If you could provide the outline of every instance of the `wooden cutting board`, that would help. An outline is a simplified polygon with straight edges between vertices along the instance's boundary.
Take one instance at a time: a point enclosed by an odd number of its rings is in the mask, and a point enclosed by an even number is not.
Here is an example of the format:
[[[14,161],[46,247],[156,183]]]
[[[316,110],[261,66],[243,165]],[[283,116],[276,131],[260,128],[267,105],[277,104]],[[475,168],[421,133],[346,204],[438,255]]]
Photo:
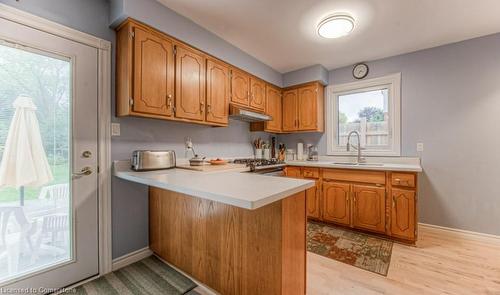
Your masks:
[[[240,164],[228,163],[224,165],[215,165],[207,164],[200,166],[191,166],[188,164],[181,165],[177,165],[176,168],[186,169],[191,170],[205,172],[219,171],[230,170],[245,169],[247,165],[243,164]]]

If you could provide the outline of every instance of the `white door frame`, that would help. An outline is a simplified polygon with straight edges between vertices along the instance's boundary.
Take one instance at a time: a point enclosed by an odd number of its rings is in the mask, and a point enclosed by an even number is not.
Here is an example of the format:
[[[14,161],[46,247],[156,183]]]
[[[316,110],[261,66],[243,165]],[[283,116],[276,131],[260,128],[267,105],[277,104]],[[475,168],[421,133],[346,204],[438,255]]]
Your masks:
[[[110,131],[111,117],[111,42],[76,30],[68,27],[9,6],[5,4],[0,3],[0,18],[15,22],[24,25],[73,41],[78,42],[96,48],[98,52],[98,128],[99,132],[98,137],[98,148],[99,152],[98,163],[98,190],[99,210],[98,214],[99,220],[99,276],[103,275],[112,271],[112,249],[111,216],[112,212],[111,207],[111,181],[112,173],[111,150],[111,135]]]

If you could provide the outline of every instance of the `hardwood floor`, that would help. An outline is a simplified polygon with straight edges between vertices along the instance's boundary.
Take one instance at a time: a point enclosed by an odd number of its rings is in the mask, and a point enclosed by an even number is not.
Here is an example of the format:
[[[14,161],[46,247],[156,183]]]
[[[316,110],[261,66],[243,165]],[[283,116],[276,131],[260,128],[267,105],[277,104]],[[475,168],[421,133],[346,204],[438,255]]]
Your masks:
[[[394,244],[390,268],[387,277],[376,274],[308,252],[307,289],[307,295],[359,295],[386,294],[404,295],[451,294],[477,295],[481,294],[494,295],[500,294],[500,239],[458,233],[427,227],[420,227],[419,234],[419,240],[416,247]],[[195,289],[202,295],[209,295],[214,294],[199,287]]]
[[[376,294],[403,294],[407,295],[416,294],[500,294],[500,239],[457,233],[426,227],[421,227],[419,233],[419,240],[416,247],[394,244],[390,268],[387,277],[382,276],[308,252],[307,288],[310,295],[340,294],[344,295],[357,294],[367,295]]]

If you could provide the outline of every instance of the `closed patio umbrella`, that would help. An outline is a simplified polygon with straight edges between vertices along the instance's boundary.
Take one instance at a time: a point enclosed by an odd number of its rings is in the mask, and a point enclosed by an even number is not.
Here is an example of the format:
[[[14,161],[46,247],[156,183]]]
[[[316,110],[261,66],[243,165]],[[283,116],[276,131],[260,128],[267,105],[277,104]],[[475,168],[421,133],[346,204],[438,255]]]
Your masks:
[[[13,104],[15,111],[13,118],[10,125],[0,166],[0,188],[7,187],[12,187],[20,189],[20,204],[24,206],[24,187],[38,187],[47,183],[53,180],[53,176],[49,165],[42,142],[38,121],[35,112],[37,108],[30,97],[20,96],[16,98]]]

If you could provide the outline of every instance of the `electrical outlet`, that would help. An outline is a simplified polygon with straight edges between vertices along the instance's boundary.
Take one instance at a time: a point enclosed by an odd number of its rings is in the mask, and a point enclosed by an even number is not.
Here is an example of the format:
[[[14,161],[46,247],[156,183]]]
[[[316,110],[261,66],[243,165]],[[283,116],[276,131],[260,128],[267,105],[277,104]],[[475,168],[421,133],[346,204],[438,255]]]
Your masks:
[[[120,136],[120,124],[118,123],[111,123],[111,136]]]
[[[423,152],[424,150],[424,144],[420,142],[418,143],[417,144],[417,152]]]

